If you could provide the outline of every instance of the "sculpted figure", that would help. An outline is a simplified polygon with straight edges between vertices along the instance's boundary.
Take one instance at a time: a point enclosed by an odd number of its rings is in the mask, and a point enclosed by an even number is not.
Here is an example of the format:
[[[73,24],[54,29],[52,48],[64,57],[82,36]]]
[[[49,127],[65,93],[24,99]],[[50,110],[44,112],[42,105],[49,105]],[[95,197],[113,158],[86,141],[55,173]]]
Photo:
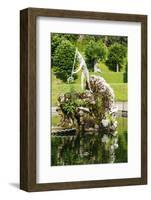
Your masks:
[[[78,69],[75,71],[74,70],[75,58],[74,60],[73,68],[72,70],[71,77],[69,77],[69,81],[70,80],[72,79],[72,75],[78,73],[79,71],[83,72],[81,74],[81,87],[84,91],[84,81],[86,81],[86,84],[89,90],[91,91],[90,82],[89,71],[88,71],[86,63],[83,57],[79,51],[78,51],[76,47],[75,57],[76,58],[78,59],[79,65]]]

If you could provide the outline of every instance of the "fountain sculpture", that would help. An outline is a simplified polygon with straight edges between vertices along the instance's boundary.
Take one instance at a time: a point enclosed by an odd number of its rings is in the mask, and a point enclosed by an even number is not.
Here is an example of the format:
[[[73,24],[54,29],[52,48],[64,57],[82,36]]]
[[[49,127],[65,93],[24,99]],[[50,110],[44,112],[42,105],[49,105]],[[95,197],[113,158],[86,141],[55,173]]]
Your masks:
[[[76,130],[76,134],[95,134],[100,136],[102,144],[109,155],[109,162],[115,162],[115,151],[118,147],[118,135],[117,128],[118,124],[116,120],[116,116],[114,102],[114,92],[110,86],[105,80],[105,79],[100,76],[92,75],[90,76],[86,63],[83,57],[80,52],[76,49],[71,75],[68,79],[68,83],[73,80],[73,75],[81,71],[81,84],[82,92],[72,92],[63,94],[58,97],[58,108],[57,110],[60,117],[60,121],[59,126],[67,129]],[[79,66],[77,70],[75,70],[75,62],[76,58],[78,60]],[[85,79],[85,84],[83,83]]]

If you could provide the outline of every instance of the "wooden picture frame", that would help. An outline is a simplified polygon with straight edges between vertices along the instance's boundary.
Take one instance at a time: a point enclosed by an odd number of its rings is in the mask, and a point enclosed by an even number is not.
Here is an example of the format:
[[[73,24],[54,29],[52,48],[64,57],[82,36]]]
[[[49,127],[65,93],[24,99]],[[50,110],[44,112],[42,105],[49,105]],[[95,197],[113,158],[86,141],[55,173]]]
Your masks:
[[[20,17],[20,189],[31,192],[36,191],[59,190],[71,189],[92,188],[106,187],[113,186],[117,186],[136,185],[147,184],[147,15],[123,14],[113,13],[93,12],[83,11],[61,10],[50,9],[32,8],[28,8],[20,11]],[[36,183],[36,80],[37,82],[36,75],[36,20],[38,16],[50,17],[54,17],[78,19],[102,20],[106,21],[137,22],[141,22],[141,177],[139,178],[109,179],[111,180],[96,180],[69,182],[47,183]]]

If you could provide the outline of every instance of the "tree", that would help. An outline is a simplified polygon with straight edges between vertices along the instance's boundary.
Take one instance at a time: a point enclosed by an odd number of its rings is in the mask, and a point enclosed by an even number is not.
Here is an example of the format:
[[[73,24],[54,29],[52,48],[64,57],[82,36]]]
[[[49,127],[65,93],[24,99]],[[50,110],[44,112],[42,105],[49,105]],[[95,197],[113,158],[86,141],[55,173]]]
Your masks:
[[[127,37],[125,36],[109,36],[105,35],[107,36],[102,36],[102,39],[106,46],[108,47],[114,44],[114,43],[118,43],[122,45],[127,46]]]
[[[69,40],[74,46],[76,44],[77,40],[79,37],[79,35],[77,34],[68,34],[56,33],[52,33],[51,36],[51,58],[52,68],[54,65],[54,58],[53,60],[54,53],[56,49],[61,42],[65,40]]]
[[[64,39],[69,40],[72,44],[76,44],[77,40],[78,40],[79,36],[78,34],[61,34]]]
[[[67,81],[67,79],[71,74],[73,64],[74,60],[75,52],[75,48],[73,44],[69,41],[67,40],[63,40],[57,47],[54,53],[53,59],[54,67],[55,67],[54,70],[56,73],[57,77],[64,81]]]
[[[52,33],[51,38],[51,54],[54,55],[55,50],[59,44],[60,44],[63,39],[62,34],[54,33]]]
[[[111,70],[116,71],[116,67],[118,63],[119,67],[120,71],[124,69],[126,67],[127,61],[127,47],[126,47],[123,45],[116,43],[115,43],[109,47],[109,51],[108,58],[106,62],[110,69],[113,69]]]
[[[107,49],[103,43],[102,40],[97,41],[97,42],[93,40],[90,40],[88,44],[86,45],[85,52],[86,61],[89,68],[89,69],[93,69],[95,62],[97,62],[99,60],[105,61],[107,57]]]

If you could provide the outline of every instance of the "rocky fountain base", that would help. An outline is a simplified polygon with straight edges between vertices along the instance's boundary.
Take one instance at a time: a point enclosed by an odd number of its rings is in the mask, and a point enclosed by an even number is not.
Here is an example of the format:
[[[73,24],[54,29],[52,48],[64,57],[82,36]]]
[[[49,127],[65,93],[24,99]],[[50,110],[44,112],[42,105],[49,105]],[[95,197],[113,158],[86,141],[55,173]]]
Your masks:
[[[114,92],[110,86],[102,77],[98,76],[91,76],[90,81],[91,91],[87,90],[81,93],[72,92],[63,94],[58,97],[58,112],[60,116],[60,122],[57,126],[63,127],[66,131],[66,129],[77,134],[86,134],[90,133],[99,135],[102,147],[109,155],[109,162],[113,163],[115,160],[115,151],[118,147],[118,136],[117,127],[118,125],[116,119],[116,113],[117,109],[114,106]]]

